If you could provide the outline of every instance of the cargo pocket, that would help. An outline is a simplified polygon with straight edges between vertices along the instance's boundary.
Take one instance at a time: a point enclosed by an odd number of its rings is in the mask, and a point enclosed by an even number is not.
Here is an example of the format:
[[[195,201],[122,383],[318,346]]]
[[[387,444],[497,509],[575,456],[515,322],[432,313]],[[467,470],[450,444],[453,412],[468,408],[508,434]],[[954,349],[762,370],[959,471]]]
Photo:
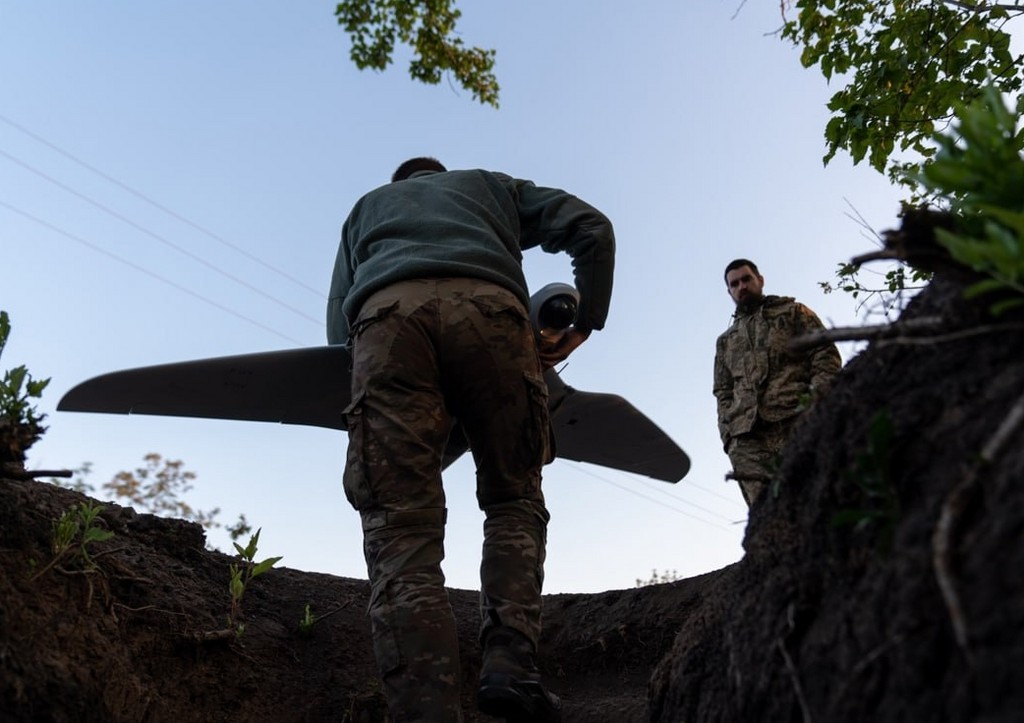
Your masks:
[[[551,424],[548,403],[549,399],[548,390],[542,373],[526,371],[524,376],[531,407],[529,431],[533,442],[526,447],[534,452],[533,459],[539,459],[541,465],[546,465],[555,459],[555,443],[553,429]]]
[[[470,297],[469,300],[475,305],[482,315],[494,319],[512,319],[518,327],[529,323],[529,317],[519,301],[511,292],[502,291],[498,293],[479,293]]]
[[[349,337],[350,337],[350,343],[356,340],[366,329],[387,316],[399,307],[399,301],[395,301],[384,305],[376,306],[372,304],[365,304],[351,325]]]
[[[343,411],[349,437],[346,465],[343,477],[343,484],[346,497],[355,510],[359,510],[371,500],[372,496],[366,473],[366,454],[365,445],[366,439],[364,405],[365,393],[361,391]]]

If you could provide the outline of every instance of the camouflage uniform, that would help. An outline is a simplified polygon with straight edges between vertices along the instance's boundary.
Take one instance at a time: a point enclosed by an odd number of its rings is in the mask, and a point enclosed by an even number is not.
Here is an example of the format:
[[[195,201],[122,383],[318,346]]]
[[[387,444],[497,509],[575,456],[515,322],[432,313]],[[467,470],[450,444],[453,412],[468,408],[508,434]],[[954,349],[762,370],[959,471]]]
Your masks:
[[[372,585],[370,609],[376,655],[392,706],[410,720],[458,720],[460,715],[458,640],[442,572],[445,502],[439,464],[455,416],[461,421],[477,463],[477,499],[485,515],[481,600],[486,622],[498,621],[521,630],[535,642],[540,634],[541,592],[548,515],[541,490],[541,466],[551,459],[547,395],[526,311],[513,293],[492,283],[457,278],[402,281],[375,293],[364,304],[353,326],[353,386],[360,391],[346,411],[351,436],[344,484],[347,497],[362,516],[367,564]]]
[[[745,500],[750,506],[764,489],[796,416],[812,401],[826,392],[841,366],[841,358],[834,344],[825,344],[809,352],[795,355],[787,349],[792,337],[824,328],[813,311],[791,298],[768,295],[753,309],[738,307],[732,326],[717,339],[713,391],[717,399],[719,432]]]
[[[456,627],[441,571],[446,511],[441,460],[455,419],[467,437],[476,466],[478,504],[485,514],[481,575],[481,641],[492,631],[515,631],[534,651],[540,636],[543,570],[549,516],[541,490],[541,467],[553,458],[546,388],[527,310],[529,298],[521,267],[521,249],[535,246],[571,254],[581,301],[576,329],[601,329],[610,298],[614,241],[610,224],[599,212],[569,194],[499,174],[478,171],[422,172],[370,192],[356,204],[343,229],[328,305],[328,341],[352,345],[352,402],[345,411],[350,440],[344,482],[346,497],[361,515],[371,595],[369,607],[375,653],[393,721],[461,721],[460,666]]]

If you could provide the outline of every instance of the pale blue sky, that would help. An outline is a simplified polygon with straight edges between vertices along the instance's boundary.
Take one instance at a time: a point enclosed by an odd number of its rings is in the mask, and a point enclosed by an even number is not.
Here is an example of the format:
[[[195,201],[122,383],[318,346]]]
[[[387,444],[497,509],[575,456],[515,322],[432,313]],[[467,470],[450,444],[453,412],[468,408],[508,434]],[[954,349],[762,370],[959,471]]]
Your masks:
[[[747,511],[734,484],[722,481],[729,464],[718,442],[711,385],[714,339],[728,325],[733,306],[722,283],[722,267],[737,255],[758,261],[770,292],[797,296],[831,325],[855,323],[854,303],[844,295],[824,296],[818,288],[840,262],[872,246],[848,215],[850,203],[878,230],[895,226],[899,195],[880,175],[841,156],[826,170],[821,162],[828,87],[817,72],[801,69],[797,52],[769,34],[781,24],[778,3],[729,2],[543,1],[503,3],[461,2],[465,42],[497,49],[501,110],[482,106],[449,83],[426,87],[409,80],[403,58],[385,73],[358,72],[348,59],[349,39],[333,20],[334,3],[218,2],[77,3],[0,1],[0,63],[7,70],[0,97],[0,306],[11,314],[14,332],[0,366],[27,364],[36,377],[53,377],[39,409],[49,414],[49,434],[30,452],[29,466],[70,468],[91,460],[97,486],[152,451],[183,461],[199,477],[189,501],[199,508],[221,507],[225,523],[241,512],[262,529],[261,555],[283,555],[285,567],[365,578],[357,515],[346,504],[340,485],[346,437],[333,431],[255,423],[58,413],[54,409],[64,391],[94,375],[135,366],[324,343],[324,300],[342,220],[361,193],[385,182],[394,166],[410,155],[435,154],[451,168],[485,167],[566,189],[604,210],[615,224],[618,241],[616,286],[609,323],[572,357],[562,378],[579,389],[614,392],[629,398],[686,449],[694,461],[690,475],[676,487],[607,469],[558,461],[546,469],[545,488],[551,512],[546,592],[586,592],[628,587],[655,568],[689,577],[739,560]],[[450,470],[446,573],[452,587],[477,588],[482,516],[475,505],[471,464],[465,458]],[[527,254],[527,276],[534,286],[571,279],[570,259],[537,251]],[[226,549],[226,534],[213,533],[212,542]]]

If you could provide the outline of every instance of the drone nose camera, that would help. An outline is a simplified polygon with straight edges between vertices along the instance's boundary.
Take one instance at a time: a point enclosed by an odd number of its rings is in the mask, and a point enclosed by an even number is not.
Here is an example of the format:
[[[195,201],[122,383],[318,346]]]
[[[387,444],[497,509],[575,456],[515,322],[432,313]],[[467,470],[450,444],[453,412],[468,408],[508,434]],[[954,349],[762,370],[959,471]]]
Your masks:
[[[542,339],[548,341],[556,341],[575,323],[578,310],[579,294],[575,287],[562,283],[552,283],[543,287],[530,298],[530,320],[537,335]]]

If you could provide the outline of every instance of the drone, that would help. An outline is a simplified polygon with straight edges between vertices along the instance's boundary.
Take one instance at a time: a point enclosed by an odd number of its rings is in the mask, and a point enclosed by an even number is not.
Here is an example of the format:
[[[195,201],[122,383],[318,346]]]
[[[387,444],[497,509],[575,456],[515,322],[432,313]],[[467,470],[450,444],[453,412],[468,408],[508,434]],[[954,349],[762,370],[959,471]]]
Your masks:
[[[351,400],[351,352],[342,344],[200,359],[114,371],[86,380],[65,393],[57,407],[58,411],[150,415],[269,422],[346,430],[343,412]],[[549,410],[557,457],[634,473],[670,483],[680,482],[690,469],[689,456],[658,426],[623,397],[607,393],[580,391],[566,384],[555,369],[547,369],[544,375],[549,394]],[[530,300],[530,319],[539,342],[557,340],[575,321],[580,294],[572,285],[552,282],[533,294]],[[459,423],[454,425],[443,458],[443,467],[449,466],[470,448]]]

